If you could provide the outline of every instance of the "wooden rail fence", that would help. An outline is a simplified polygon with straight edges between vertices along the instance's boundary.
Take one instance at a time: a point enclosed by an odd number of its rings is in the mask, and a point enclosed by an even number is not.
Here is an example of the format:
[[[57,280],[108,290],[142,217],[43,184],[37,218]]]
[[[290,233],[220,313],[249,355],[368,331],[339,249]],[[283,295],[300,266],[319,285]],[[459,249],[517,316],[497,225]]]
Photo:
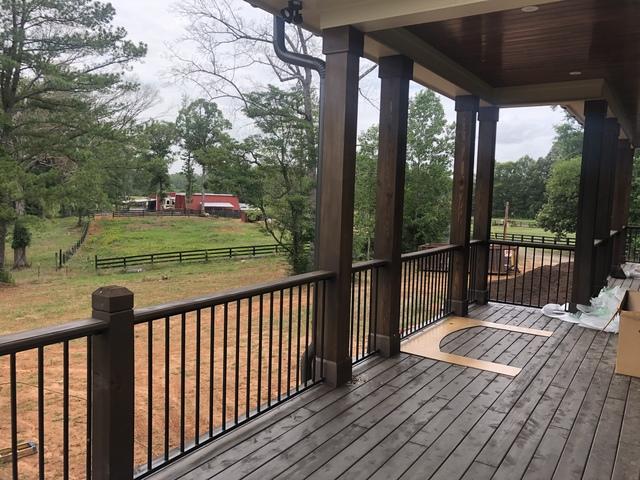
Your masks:
[[[86,221],[83,226],[81,236],[73,245],[63,252],[62,249],[55,253],[55,259],[56,269],[60,269],[70,260],[83,244],[88,234],[88,232],[90,221]]]
[[[121,268],[125,269],[129,267],[151,264],[151,265],[172,262],[182,263],[187,262],[207,262],[211,260],[226,258],[251,257],[283,253],[286,247],[278,244],[266,244],[260,245],[243,246],[181,251],[153,253],[130,256],[100,258],[96,255],[94,261],[95,269]]]

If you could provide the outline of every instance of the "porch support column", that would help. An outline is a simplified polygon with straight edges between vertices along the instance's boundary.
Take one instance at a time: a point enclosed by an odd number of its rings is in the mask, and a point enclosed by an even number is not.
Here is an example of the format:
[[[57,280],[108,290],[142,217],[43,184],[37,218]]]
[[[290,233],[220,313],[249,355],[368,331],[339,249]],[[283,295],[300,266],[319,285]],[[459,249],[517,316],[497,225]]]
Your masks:
[[[623,231],[628,224],[629,208],[629,202],[631,191],[633,168],[633,158],[634,152],[629,140],[625,139],[618,140],[617,159],[617,163],[613,203],[611,215],[612,229],[621,232],[615,237],[614,242],[612,258],[612,272],[622,279],[624,275],[620,270],[620,265],[625,262],[625,251],[626,235]]]
[[[379,272],[377,289],[376,346],[381,354],[388,357],[400,353],[400,303],[402,270],[401,255],[405,174],[409,86],[413,70],[413,61],[403,56],[381,57],[379,64],[379,76],[381,80],[381,90],[377,176],[375,244],[375,258],[388,262]]]
[[[595,227],[595,240],[600,242],[595,251],[595,272],[592,292],[598,292],[606,285],[611,263],[612,244],[611,233],[611,216],[614,192],[614,181],[616,172],[618,151],[618,139],[621,127],[615,118],[606,118],[604,125],[602,152],[600,157],[599,180],[597,195],[598,202],[596,210]]]
[[[488,288],[489,256],[493,193],[495,159],[496,137],[497,123],[499,119],[499,107],[480,107],[478,115],[479,126],[478,131],[478,163],[476,173],[475,190],[473,239],[483,242],[477,246],[477,264],[474,270],[475,278],[473,283],[476,287],[475,291],[470,292],[470,297],[479,304],[483,305],[487,303],[489,298]]]
[[[574,262],[571,303],[574,310],[576,304],[588,304],[593,292],[592,288],[594,284],[595,222],[595,214],[598,202],[597,194],[600,168],[605,118],[608,106],[606,100],[591,100],[584,103],[585,120],[584,125],[583,150],[581,168],[577,218],[575,255]]]
[[[452,310],[455,315],[466,316],[468,312],[468,281],[470,230],[473,187],[476,119],[479,106],[479,99],[475,96],[458,96],[455,100],[455,108],[457,112],[453,180],[451,226],[450,233],[450,243],[459,247],[453,252],[452,261],[452,269],[451,292]]]
[[[363,51],[363,34],[352,27],[337,27],[323,31],[323,52],[326,56],[326,70],[324,116],[322,127],[322,145],[320,199],[319,203],[318,262],[318,269],[335,272],[336,277],[327,283],[322,318],[325,323],[320,330],[324,336],[324,374],[326,382],[334,386],[342,385],[351,379],[351,359],[349,354],[350,294],[350,281],[352,261],[353,220],[359,69],[359,59]]]

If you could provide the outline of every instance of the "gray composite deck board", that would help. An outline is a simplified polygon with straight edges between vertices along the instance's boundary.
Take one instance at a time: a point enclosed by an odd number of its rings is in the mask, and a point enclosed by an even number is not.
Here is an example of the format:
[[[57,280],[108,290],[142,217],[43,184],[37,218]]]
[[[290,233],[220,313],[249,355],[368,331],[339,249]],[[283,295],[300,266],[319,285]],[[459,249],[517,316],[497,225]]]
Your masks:
[[[392,359],[372,358],[355,367],[353,383],[342,388],[315,387],[153,475],[153,480],[168,478],[197,480],[213,478],[228,479],[374,479],[559,479],[640,478],[640,380],[614,374],[617,337],[544,317],[538,309],[492,304],[473,308],[469,316],[485,320],[554,331],[550,338],[479,327],[458,332],[444,339],[441,350],[524,368],[518,376],[511,377],[404,354]],[[631,281],[617,283],[628,289]]]

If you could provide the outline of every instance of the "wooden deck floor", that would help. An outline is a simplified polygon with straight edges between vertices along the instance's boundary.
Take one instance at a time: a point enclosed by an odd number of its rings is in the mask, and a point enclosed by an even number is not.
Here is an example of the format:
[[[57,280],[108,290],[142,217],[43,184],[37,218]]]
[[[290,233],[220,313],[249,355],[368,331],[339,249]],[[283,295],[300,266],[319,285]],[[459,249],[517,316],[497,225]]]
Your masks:
[[[475,328],[446,337],[442,350],[522,367],[522,372],[513,378],[404,354],[392,359],[374,358],[357,367],[353,384],[334,390],[321,385],[159,472],[154,478],[209,479],[260,479],[283,478],[346,479],[539,479],[638,479],[640,475],[640,380],[614,374],[617,337],[543,317],[538,310],[504,305],[492,305],[473,309],[471,317],[555,331],[551,337],[545,338],[492,329]]]

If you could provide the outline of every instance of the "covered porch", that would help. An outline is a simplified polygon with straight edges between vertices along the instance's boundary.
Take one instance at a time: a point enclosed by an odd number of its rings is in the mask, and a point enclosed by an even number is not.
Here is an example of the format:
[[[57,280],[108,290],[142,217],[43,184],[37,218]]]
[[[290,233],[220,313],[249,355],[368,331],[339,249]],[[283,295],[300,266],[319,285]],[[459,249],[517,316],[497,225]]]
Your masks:
[[[322,36],[324,88],[315,271],[268,283],[135,310],[133,293],[121,287],[102,287],[92,295],[92,319],[0,338],[0,351],[9,381],[2,397],[11,420],[0,429],[11,442],[10,460],[0,472],[17,480],[23,470],[45,477],[45,451],[62,457],[56,476],[103,479],[154,478],[506,478],[637,478],[640,473],[640,381],[614,373],[617,337],[544,317],[536,308],[548,302],[586,304],[626,258],[633,154],[640,137],[640,8],[630,0],[540,0],[535,6],[521,0],[456,1],[303,1],[304,26]],[[500,109],[526,105],[562,105],[585,125],[575,246],[490,238],[495,148]],[[403,255],[401,242],[409,87],[412,80],[454,99],[457,112],[449,245]],[[374,261],[352,263],[359,64],[363,56],[378,62],[381,84]],[[551,331],[550,337],[476,327],[447,336],[441,346],[444,351],[523,368],[517,376],[508,376],[402,353],[402,340],[451,314]],[[51,346],[62,346],[62,435],[45,437],[43,366]],[[34,388],[28,415],[18,405],[19,377],[27,370]],[[74,397],[83,399],[81,414],[69,414],[69,386],[78,376],[86,379]],[[34,437],[43,448],[32,459],[19,457],[19,438]],[[252,4],[278,15],[286,0],[251,0]],[[503,251],[516,252],[519,269],[501,271]],[[87,362],[81,373],[69,376],[70,344],[72,357]],[[30,354],[28,368],[16,369],[16,361]],[[542,276],[545,266],[564,274]],[[79,437],[69,437],[77,422],[82,429]]]

